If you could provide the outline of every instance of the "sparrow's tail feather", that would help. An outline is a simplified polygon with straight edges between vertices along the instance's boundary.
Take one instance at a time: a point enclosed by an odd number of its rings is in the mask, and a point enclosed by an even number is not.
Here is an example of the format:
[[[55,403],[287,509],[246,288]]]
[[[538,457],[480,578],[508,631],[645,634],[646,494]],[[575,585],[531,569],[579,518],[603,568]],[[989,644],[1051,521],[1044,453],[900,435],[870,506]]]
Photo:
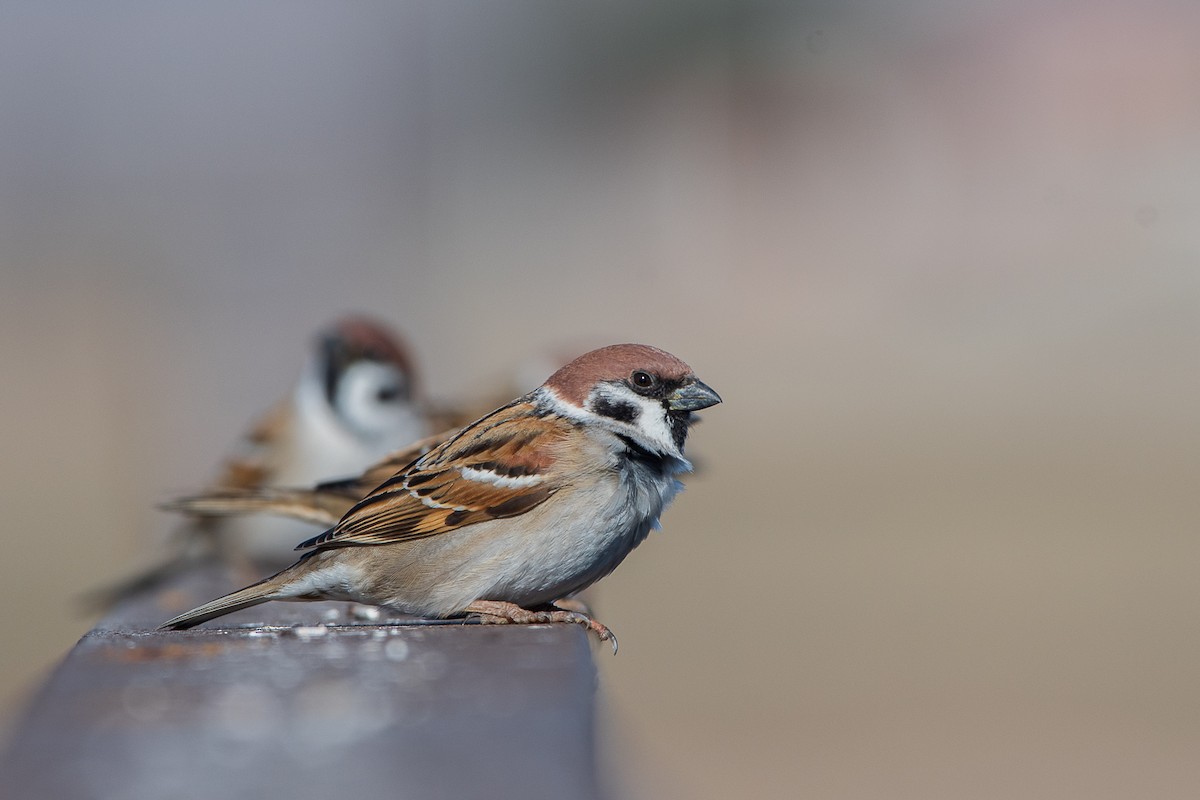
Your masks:
[[[281,591],[287,580],[281,580],[281,576],[292,568],[289,569],[237,591],[211,601],[171,619],[161,625],[158,629],[182,630],[239,610],[277,599],[284,599],[291,596]]]
[[[250,490],[220,490],[203,494],[178,498],[162,505],[162,509],[184,514],[201,517],[231,516],[258,513],[267,513],[296,519],[328,527],[335,525],[341,517],[354,503],[354,499],[309,489],[277,488]]]

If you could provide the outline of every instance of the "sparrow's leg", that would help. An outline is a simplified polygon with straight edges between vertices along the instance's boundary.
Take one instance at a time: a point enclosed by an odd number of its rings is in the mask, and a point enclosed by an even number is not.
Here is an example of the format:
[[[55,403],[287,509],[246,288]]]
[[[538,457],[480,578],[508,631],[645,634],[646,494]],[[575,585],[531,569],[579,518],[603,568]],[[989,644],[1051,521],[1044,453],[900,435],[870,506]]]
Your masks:
[[[583,613],[561,609],[549,610],[532,610],[523,608],[515,604],[503,601],[477,600],[466,607],[465,612],[479,615],[482,624],[540,624],[565,622],[583,625],[586,629],[596,634],[601,641],[611,641],[614,654],[618,651],[616,636],[605,626]]]

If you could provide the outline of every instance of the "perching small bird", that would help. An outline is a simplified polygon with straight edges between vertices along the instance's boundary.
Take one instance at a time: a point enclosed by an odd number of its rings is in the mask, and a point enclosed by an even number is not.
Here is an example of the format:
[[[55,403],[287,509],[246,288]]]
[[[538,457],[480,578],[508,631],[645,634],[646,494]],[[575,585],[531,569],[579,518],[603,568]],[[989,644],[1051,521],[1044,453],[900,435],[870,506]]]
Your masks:
[[[691,468],[682,451],[694,412],[720,403],[720,397],[675,356],[650,346],[624,343],[589,352],[556,371],[541,387],[476,421],[390,477],[357,504],[333,528],[297,546],[307,552],[291,566],[270,577],[169,620],[161,627],[182,630],[237,610],[272,600],[350,600],[437,619],[474,612],[486,623],[572,622],[585,625],[603,640],[615,640],[607,628],[584,614],[553,607],[555,601],[582,590],[609,573],[645,538],[681,486],[676,476]]]
[[[208,493],[246,494],[278,485],[310,485],[320,480],[356,474],[386,455],[431,433],[433,412],[421,394],[413,362],[397,335],[381,323],[360,316],[344,317],[317,337],[313,351],[293,392],[258,421],[239,442],[234,455],[226,461]],[[203,557],[215,555],[234,563],[257,563],[272,571],[294,561],[294,542],[311,534],[311,527],[289,519],[263,517],[220,521],[205,513],[193,513],[193,522],[178,532],[177,554],[165,563],[120,584],[91,593],[87,603],[103,608],[122,598],[154,586]],[[344,504],[338,516],[365,494],[369,487]]]
[[[318,481],[354,475],[401,447],[405,447],[432,432],[429,408],[423,397],[412,359],[396,334],[380,322],[358,316],[344,318],[318,336],[314,349],[291,396],[274,408],[243,439],[238,453],[227,461],[213,489],[244,490],[276,486],[310,485]],[[229,557],[245,559],[276,569],[292,561],[294,544],[310,530],[292,520],[261,517],[224,521],[214,528],[220,552]]]

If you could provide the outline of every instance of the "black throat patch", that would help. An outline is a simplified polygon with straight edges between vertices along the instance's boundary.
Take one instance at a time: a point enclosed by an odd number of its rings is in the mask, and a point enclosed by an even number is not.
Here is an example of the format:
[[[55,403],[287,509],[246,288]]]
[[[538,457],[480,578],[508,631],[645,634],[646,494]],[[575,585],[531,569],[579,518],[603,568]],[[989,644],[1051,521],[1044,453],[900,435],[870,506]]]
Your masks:
[[[691,412],[673,412],[668,410],[666,414],[666,419],[668,423],[673,440],[677,448],[682,452],[691,422]]]
[[[651,451],[635,442],[631,437],[618,434],[618,438],[625,446],[624,456],[632,461],[660,475],[666,474],[666,458],[660,454]]]

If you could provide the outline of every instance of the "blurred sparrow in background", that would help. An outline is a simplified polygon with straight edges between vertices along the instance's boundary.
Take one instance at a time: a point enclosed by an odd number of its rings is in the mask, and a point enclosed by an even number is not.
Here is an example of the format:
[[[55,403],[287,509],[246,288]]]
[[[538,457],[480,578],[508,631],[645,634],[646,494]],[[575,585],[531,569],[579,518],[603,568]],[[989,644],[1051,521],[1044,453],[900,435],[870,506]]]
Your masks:
[[[681,486],[676,476],[691,468],[682,451],[694,412],[720,402],[720,397],[675,356],[645,345],[624,344],[593,350],[559,369],[542,386],[478,420],[397,472],[354,506],[334,527],[296,547],[308,551],[293,565],[264,580],[168,620],[162,628],[182,629],[270,600],[351,600],[436,619],[474,612],[486,623],[569,622],[583,624],[617,648],[611,631],[585,614],[554,607],[553,602],[583,589],[611,572],[647,535]]]
[[[385,455],[429,435],[433,413],[423,399],[411,358],[393,331],[375,321],[358,316],[344,318],[318,336],[313,351],[292,394],[264,415],[241,440],[212,485],[214,492],[247,492],[275,485],[310,485],[320,480],[356,474]],[[295,542],[311,534],[311,529],[293,519],[258,517],[234,520],[218,519],[197,513],[191,523],[179,532],[179,553],[165,564],[125,582],[89,595],[89,603],[105,607],[131,593],[150,588],[198,559],[215,554],[236,564],[251,562],[273,570],[293,561]]]
[[[381,324],[358,316],[342,319],[317,338],[313,352],[291,396],[267,413],[242,441],[236,453],[226,463],[213,489],[248,490],[271,486],[305,486],[322,480],[351,476],[394,451],[433,432],[411,358],[394,333]],[[221,553],[277,568],[293,560],[294,543],[310,534],[304,526],[290,520],[255,517],[212,526]]]

